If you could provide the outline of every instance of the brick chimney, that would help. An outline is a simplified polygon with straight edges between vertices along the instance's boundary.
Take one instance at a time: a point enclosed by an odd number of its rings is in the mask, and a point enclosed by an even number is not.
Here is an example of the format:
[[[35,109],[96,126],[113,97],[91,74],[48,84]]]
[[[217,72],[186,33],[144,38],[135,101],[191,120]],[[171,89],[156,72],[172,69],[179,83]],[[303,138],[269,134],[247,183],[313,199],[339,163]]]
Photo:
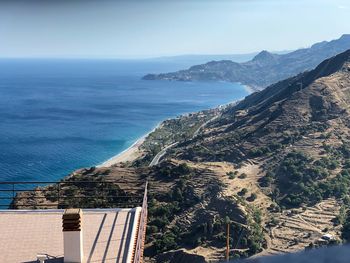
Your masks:
[[[62,217],[63,225],[63,231],[64,253],[64,263],[83,263],[83,248],[82,213],[82,209],[66,209]]]

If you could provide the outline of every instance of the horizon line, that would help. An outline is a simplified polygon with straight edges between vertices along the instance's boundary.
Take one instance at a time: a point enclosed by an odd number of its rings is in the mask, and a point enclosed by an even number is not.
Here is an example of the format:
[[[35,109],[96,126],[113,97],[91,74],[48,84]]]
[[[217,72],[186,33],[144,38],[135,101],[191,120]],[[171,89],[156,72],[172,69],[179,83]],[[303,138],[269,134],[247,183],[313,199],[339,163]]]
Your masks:
[[[215,54],[211,53],[205,54],[196,54],[188,53],[176,55],[171,55],[149,56],[142,56],[138,57],[128,56],[124,57],[108,56],[94,56],[90,57],[86,56],[75,56],[77,57],[71,56],[72,57],[64,56],[61,57],[57,56],[17,56],[1,57],[0,55],[0,60],[14,60],[19,59],[23,60],[28,59],[28,60],[32,59],[43,60],[51,59],[60,60],[58,59],[67,60],[146,60],[167,59],[184,57],[219,56],[245,56],[257,54],[265,50],[255,51],[244,53],[219,53]],[[268,52],[277,54],[281,53],[285,54],[299,49],[288,50],[272,51],[268,51]]]

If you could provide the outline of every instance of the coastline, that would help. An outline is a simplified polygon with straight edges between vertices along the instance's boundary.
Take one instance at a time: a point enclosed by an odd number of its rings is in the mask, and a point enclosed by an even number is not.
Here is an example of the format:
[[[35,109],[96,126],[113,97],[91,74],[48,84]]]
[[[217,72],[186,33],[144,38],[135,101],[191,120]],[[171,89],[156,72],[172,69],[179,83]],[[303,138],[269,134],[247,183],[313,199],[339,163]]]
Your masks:
[[[140,147],[144,142],[148,136],[150,134],[156,130],[157,128],[161,127],[161,124],[163,121],[158,124],[152,130],[141,137],[134,142],[131,146],[119,153],[107,160],[100,164],[95,167],[100,168],[105,168],[110,167],[119,163],[122,163],[131,162],[142,156],[143,152],[140,148]]]
[[[116,164],[121,163],[127,162],[131,162],[136,159],[142,155],[142,151],[139,148],[145,140],[146,136],[144,136],[140,138],[128,148],[120,153],[114,156],[101,164],[100,164],[95,167],[100,168],[105,168],[110,167]]]
[[[143,151],[139,148],[144,142],[148,136],[149,135],[157,129],[161,127],[162,123],[166,120],[163,120],[155,126],[152,130],[141,137],[134,142],[131,146],[107,160],[102,163],[98,165],[95,166],[98,168],[107,168],[120,163],[132,162],[137,159],[143,155]],[[241,84],[248,93],[248,95],[249,95],[255,92],[254,88],[251,87],[247,85],[243,85]],[[240,101],[239,99],[228,103],[216,106],[215,108],[221,108],[238,102]]]

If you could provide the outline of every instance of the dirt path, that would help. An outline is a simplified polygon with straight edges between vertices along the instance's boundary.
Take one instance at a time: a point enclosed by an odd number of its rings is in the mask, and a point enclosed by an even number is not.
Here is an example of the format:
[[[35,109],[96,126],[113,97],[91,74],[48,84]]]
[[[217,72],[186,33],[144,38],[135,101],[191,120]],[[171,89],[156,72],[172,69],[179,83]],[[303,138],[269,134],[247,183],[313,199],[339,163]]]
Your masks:
[[[316,205],[311,207],[306,207],[305,210],[301,209],[296,209],[292,211],[288,210],[278,214],[274,214],[277,224],[269,229],[270,237],[270,243],[267,250],[259,255],[294,252],[302,250],[310,244],[320,239],[326,233],[331,234],[336,237],[339,237],[340,233],[339,227],[334,227],[333,222],[332,221],[339,212],[339,204],[333,199],[329,199],[323,201]]]
[[[237,196],[243,188],[247,188],[247,193],[241,197],[246,199],[254,193],[256,197],[255,201],[246,202],[259,208],[262,213],[262,224],[266,232],[267,249],[256,255],[254,257],[300,251],[305,249],[309,244],[318,240],[326,233],[330,234],[336,237],[340,237],[340,227],[334,227],[332,220],[334,219],[339,212],[339,205],[336,200],[332,199],[325,200],[315,205],[315,206],[291,210],[286,210],[281,213],[272,213],[267,210],[273,202],[264,192],[259,186],[258,181],[264,174],[258,163],[245,163],[241,168],[237,169],[232,164],[224,162],[210,162],[206,163],[192,163],[189,165],[208,170],[215,175],[227,186],[223,193],[226,196]],[[199,249],[197,252],[213,260],[222,252],[212,248],[209,252],[205,253]],[[268,226],[273,218],[275,222],[275,226]],[[228,176],[230,172],[236,173],[235,178]],[[243,174],[247,175],[243,178],[241,175]]]

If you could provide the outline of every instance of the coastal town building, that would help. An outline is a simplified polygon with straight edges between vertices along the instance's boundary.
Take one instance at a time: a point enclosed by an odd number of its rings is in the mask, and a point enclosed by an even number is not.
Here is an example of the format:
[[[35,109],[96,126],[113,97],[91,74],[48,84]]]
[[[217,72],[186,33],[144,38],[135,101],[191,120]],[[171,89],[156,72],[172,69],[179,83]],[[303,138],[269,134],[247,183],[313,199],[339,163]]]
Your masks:
[[[0,262],[13,263],[28,262],[78,262],[103,262],[136,263],[142,262],[143,249],[144,245],[147,215],[147,190],[145,190],[141,206],[126,208],[60,209],[34,209],[26,210],[8,209],[0,210]]]

